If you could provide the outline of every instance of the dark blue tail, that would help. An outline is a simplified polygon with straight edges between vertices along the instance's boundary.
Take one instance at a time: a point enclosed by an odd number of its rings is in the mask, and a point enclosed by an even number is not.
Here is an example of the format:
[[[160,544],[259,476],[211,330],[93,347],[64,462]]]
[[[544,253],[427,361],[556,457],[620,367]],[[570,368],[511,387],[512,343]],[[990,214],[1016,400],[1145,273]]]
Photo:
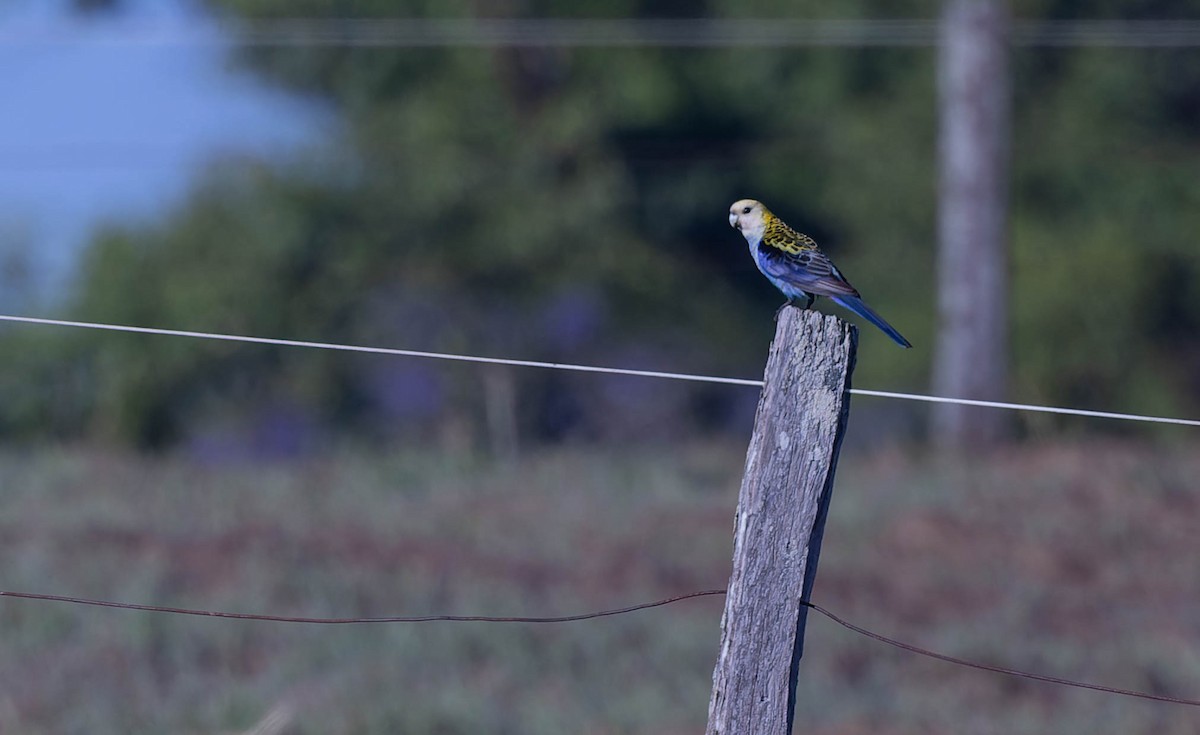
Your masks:
[[[829,296],[835,302],[869,321],[881,330],[902,347],[911,348],[911,343],[881,317],[863,302],[861,298],[844,295]]]

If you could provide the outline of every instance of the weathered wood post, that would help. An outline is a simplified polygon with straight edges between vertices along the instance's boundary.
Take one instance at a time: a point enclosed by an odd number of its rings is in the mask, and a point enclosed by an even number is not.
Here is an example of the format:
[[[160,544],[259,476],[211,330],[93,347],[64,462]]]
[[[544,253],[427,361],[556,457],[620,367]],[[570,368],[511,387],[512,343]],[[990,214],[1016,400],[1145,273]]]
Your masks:
[[[812,311],[787,308],[781,311],[769,356],[737,506],[732,574],[729,582],[706,732],[710,735],[782,735],[791,734],[798,666],[802,654],[807,608],[800,603],[811,596],[839,451],[849,412],[850,377],[855,363],[857,329],[841,320]]]

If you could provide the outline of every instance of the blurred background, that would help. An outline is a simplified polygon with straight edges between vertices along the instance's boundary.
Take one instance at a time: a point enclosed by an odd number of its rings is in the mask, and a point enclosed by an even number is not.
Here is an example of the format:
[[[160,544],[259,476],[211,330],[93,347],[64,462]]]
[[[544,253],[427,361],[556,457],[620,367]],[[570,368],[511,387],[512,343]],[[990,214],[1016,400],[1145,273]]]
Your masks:
[[[997,0],[793,2],[180,0],[6,0],[0,17],[0,313],[187,330],[738,377],[760,378],[780,296],[758,273],[726,215],[732,200],[753,196],[818,240],[866,298],[916,345],[905,352],[862,323],[855,387],[1182,417],[1200,417],[1200,9],[1196,0]],[[568,614],[725,584],[737,486],[758,392],[750,388],[7,324],[0,326],[0,586],[10,589],[290,615]],[[1177,696],[1200,696],[1200,576],[1193,561],[1200,461],[1195,429],[946,407],[856,397],[815,597],[855,622],[959,656]],[[711,599],[617,619],[549,629],[458,627],[317,630],[8,603],[1,605],[0,732],[174,732],[685,733],[703,728],[722,604]],[[1176,709],[958,672],[811,622],[796,721],[816,733],[1194,732],[1194,721]]]

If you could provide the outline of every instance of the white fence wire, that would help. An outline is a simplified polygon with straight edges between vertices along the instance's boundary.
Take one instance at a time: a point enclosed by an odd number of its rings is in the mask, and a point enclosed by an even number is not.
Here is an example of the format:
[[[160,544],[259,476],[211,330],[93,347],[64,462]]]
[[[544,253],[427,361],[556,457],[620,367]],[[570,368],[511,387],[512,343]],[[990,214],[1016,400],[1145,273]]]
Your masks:
[[[761,380],[669,372],[457,354],[415,350],[227,334],[10,315],[0,315],[0,321],[152,335],[173,336],[199,339],[376,354],[581,372],[598,373],[756,387],[764,385]],[[1200,420],[1008,402],[980,400],[853,388],[850,393],[863,396],[934,403],[945,403],[1010,410],[1079,416],[1149,423],[1200,426]]]

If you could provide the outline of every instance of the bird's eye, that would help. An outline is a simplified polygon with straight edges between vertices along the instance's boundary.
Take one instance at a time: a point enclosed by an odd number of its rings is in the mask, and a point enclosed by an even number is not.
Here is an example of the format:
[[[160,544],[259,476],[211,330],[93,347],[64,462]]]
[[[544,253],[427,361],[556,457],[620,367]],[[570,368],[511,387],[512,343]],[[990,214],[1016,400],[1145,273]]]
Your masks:
[[[742,209],[742,213],[745,214],[749,214],[751,211],[751,206],[747,206]]]

